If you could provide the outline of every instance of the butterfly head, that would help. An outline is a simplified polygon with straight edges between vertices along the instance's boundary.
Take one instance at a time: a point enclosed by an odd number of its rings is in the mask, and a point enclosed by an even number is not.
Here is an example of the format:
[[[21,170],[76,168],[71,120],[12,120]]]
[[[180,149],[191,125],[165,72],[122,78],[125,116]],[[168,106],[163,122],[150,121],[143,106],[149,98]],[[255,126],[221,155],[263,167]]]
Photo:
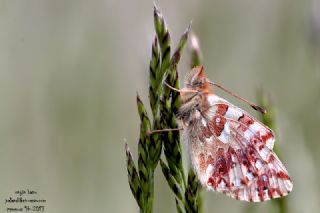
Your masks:
[[[208,93],[210,92],[210,88],[207,77],[206,77],[203,66],[196,66],[190,70],[185,79],[185,83],[186,87],[187,88],[191,89],[196,90],[203,93]]]
[[[180,95],[181,95],[181,99],[183,104],[188,103],[188,107],[192,109],[196,107],[203,98],[209,93],[210,93],[210,87],[206,75],[205,75],[203,66],[197,66],[193,68],[192,68],[186,76],[185,81],[185,88],[182,89]]]

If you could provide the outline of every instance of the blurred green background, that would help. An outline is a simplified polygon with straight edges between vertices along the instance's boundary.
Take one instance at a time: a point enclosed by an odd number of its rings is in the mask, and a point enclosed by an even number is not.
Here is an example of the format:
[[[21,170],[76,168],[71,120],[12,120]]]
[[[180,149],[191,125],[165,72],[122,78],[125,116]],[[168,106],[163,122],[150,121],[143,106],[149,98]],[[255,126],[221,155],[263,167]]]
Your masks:
[[[124,142],[128,143],[135,157],[137,153],[139,121],[135,101],[137,90],[147,105],[148,67],[151,51],[151,43],[154,35],[153,22],[153,3],[149,0],[114,1],[110,0],[73,1],[53,0],[0,0],[0,212],[6,212],[4,199],[14,195],[14,191],[27,188],[36,190],[41,198],[47,199],[46,213],[65,212],[71,213],[100,212],[138,212],[137,206],[129,188],[125,163]],[[223,85],[247,99],[255,101],[256,91],[261,88],[271,96],[277,109],[277,138],[282,154],[282,159],[294,181],[294,190],[289,196],[289,212],[320,212],[320,169],[320,143],[318,138],[320,114],[320,1],[278,0],[228,0],[176,1],[162,0],[157,2],[168,24],[174,46],[191,19],[193,30],[199,38],[206,69],[210,79]],[[258,212],[270,212],[270,202],[259,204],[249,204],[233,200],[220,194],[207,192],[205,196],[204,212],[244,212],[250,206],[256,206]],[[157,169],[155,188],[155,212],[176,212],[173,196],[161,172]],[[188,68],[189,53],[185,50],[178,71],[184,76]],[[218,91],[221,95],[255,115],[249,107]]]

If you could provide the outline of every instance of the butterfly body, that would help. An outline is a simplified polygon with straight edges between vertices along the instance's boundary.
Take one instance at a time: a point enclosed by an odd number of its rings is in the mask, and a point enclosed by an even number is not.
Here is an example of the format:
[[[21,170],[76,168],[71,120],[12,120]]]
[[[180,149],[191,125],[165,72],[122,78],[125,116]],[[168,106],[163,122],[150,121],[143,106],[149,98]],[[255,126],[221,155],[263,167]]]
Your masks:
[[[185,81],[186,87],[181,93],[182,103],[178,116],[182,120],[184,127],[184,136],[187,143],[193,168],[203,186],[207,189],[217,191],[239,200],[258,202],[287,195],[292,189],[292,183],[287,171],[272,149],[274,144],[274,133],[267,127],[248,114],[248,113],[233,105],[224,99],[215,95],[210,92],[210,86],[204,72],[203,67],[194,67],[187,76]]]

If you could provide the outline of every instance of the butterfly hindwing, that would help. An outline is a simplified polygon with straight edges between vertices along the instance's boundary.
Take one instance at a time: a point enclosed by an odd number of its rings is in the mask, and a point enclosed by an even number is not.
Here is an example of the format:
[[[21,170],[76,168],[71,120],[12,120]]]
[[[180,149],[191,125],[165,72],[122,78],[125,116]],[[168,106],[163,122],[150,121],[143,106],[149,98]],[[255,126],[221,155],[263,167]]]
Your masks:
[[[286,195],[292,190],[292,183],[284,166],[272,150],[274,142],[274,136],[271,130],[244,111],[236,107],[220,97],[210,94],[207,98],[207,103],[203,103],[203,110],[193,110],[190,116],[191,122],[186,126],[185,133],[189,146],[191,159],[194,169],[200,181],[205,188],[224,193],[229,196],[241,200],[258,202]]]

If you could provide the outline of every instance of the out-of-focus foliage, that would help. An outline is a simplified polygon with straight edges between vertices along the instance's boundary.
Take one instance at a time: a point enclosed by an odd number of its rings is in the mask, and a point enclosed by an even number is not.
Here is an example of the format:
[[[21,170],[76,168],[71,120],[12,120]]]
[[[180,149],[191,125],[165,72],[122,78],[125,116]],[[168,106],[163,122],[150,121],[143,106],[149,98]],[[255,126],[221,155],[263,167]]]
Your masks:
[[[139,212],[128,186],[124,160],[123,145],[128,143],[134,156],[137,156],[136,140],[139,136],[139,126],[140,122],[135,103],[136,91],[141,92],[141,100],[148,100],[148,77],[151,46],[154,36],[152,16],[153,1],[102,1],[22,0],[4,1],[0,2],[0,96],[1,100],[0,109],[0,196],[2,200],[13,195],[14,191],[27,188],[37,190],[39,195],[48,200],[46,207],[47,213],[64,212]],[[178,44],[179,36],[192,19],[192,28],[199,38],[205,66],[210,79],[227,87],[246,99],[254,100],[256,91],[262,88],[272,98],[277,110],[277,130],[282,159],[293,179],[294,188],[288,199],[290,213],[319,212],[320,170],[317,166],[320,162],[318,134],[320,115],[320,89],[319,0],[298,1],[280,0],[261,1],[245,0],[234,0],[172,1],[164,0],[157,2],[166,17],[173,46]],[[206,192],[203,212],[244,212],[248,206],[254,206],[257,212],[271,212],[273,207],[270,202],[259,204],[249,204],[236,201],[219,194]],[[156,169],[154,212],[176,212],[176,205],[172,194],[160,169]],[[183,77],[189,68],[189,61],[182,58],[178,72]],[[229,96],[216,92],[255,115],[253,110]],[[0,211],[6,212],[3,202]]]

